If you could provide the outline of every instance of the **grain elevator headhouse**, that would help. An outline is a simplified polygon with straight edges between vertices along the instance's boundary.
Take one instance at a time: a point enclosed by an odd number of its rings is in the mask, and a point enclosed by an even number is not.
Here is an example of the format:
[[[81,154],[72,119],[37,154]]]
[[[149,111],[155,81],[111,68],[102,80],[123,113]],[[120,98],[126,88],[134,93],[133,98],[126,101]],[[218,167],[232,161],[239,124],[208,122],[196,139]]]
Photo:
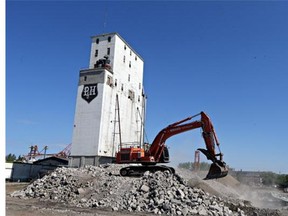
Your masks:
[[[102,163],[111,162],[120,145],[143,145],[143,122],[145,118],[145,99],[143,87],[143,68],[144,64],[143,60],[129,44],[117,33],[111,33],[93,36],[92,39],[89,68],[80,70],[73,131],[71,154],[69,165],[78,167],[85,165],[97,165]]]

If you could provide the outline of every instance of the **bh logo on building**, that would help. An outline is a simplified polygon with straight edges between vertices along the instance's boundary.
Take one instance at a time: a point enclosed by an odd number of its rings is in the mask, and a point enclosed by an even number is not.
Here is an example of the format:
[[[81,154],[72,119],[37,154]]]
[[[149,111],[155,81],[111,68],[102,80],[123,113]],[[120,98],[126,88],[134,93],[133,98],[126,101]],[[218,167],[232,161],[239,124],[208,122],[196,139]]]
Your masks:
[[[95,84],[90,84],[84,85],[83,90],[81,95],[83,99],[89,103],[95,98],[97,97],[98,93],[97,87],[97,83]]]

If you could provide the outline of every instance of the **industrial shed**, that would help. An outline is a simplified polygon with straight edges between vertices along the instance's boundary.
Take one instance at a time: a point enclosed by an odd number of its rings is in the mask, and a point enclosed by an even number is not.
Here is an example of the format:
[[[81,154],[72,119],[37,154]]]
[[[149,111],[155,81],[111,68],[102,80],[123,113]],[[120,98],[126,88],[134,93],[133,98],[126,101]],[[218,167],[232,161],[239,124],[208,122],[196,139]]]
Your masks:
[[[68,164],[68,159],[53,156],[47,158],[35,161],[33,164],[30,163],[14,162],[11,177],[11,181],[17,181],[21,182],[28,181],[39,178],[43,176],[49,172],[54,170],[58,167],[67,166]]]
[[[63,166],[68,165],[68,159],[64,158],[56,157],[57,156],[54,156],[50,157],[43,159],[38,160],[33,163],[34,164],[40,165],[51,166]]]

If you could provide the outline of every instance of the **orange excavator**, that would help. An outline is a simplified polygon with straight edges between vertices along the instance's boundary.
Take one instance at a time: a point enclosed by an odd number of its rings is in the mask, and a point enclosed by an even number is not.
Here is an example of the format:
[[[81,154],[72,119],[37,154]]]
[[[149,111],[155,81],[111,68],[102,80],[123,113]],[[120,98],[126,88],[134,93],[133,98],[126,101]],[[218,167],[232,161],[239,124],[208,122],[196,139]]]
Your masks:
[[[142,164],[142,166],[131,166],[125,167],[120,170],[120,175],[124,176],[128,176],[141,175],[147,171],[154,172],[159,170],[163,171],[167,170],[175,174],[174,168],[166,166],[156,165],[158,163],[169,163],[169,152],[165,142],[168,138],[181,133],[198,128],[202,128],[202,134],[204,141],[206,145],[206,149],[197,149],[200,151],[207,157],[207,159],[212,161],[209,171],[205,179],[212,179],[224,177],[228,174],[228,169],[225,162],[223,160],[223,155],[220,150],[218,138],[217,138],[212,122],[205,112],[201,112],[198,114],[174,123],[161,130],[157,135],[148,149],[133,146],[125,147],[121,146],[120,151],[116,153],[116,163],[121,164]],[[200,115],[202,119],[186,123],[191,119],[196,117]],[[218,147],[219,153],[216,154],[215,143]]]

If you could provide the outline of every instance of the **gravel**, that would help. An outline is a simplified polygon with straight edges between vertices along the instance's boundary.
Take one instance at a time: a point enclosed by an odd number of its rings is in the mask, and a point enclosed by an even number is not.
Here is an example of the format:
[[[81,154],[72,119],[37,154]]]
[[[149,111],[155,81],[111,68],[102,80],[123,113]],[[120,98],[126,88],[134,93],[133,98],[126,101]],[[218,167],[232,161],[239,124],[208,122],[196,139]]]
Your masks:
[[[188,175],[181,171],[177,174],[172,174],[167,171],[151,173],[147,171],[141,178],[123,177],[119,176],[119,169],[123,166],[112,164],[104,166],[86,166],[82,168],[59,168],[50,174],[36,180],[24,189],[11,194],[11,196],[23,199],[35,198],[36,199],[67,203],[69,205],[85,208],[110,208],[114,211],[121,211],[149,213],[168,215],[192,215],[215,216],[237,216],[264,215],[259,213],[260,209],[254,208],[247,202],[237,199],[238,193],[229,191],[222,183],[221,189],[223,193],[215,190],[214,195],[212,190],[204,190],[199,186],[202,180],[198,178],[197,181],[189,179]],[[221,184],[216,181],[211,181],[210,185]],[[278,215],[276,210],[273,214],[270,213],[266,215]]]

